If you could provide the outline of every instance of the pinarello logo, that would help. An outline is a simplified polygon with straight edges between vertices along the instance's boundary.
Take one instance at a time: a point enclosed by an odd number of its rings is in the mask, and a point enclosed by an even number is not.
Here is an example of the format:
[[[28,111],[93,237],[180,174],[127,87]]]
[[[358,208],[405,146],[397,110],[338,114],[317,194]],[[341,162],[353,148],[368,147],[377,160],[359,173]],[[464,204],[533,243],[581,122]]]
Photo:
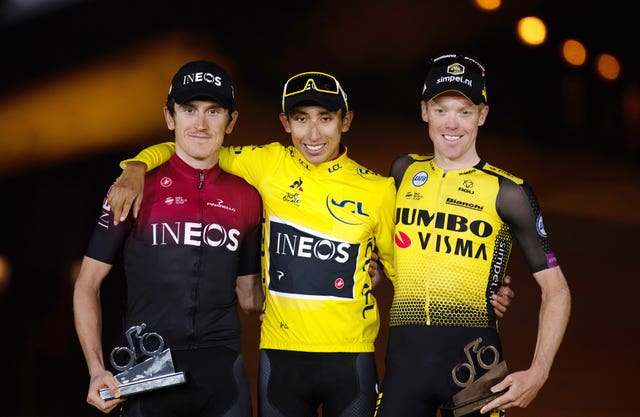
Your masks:
[[[161,186],[166,188],[171,186],[172,184],[172,179],[168,177],[164,177],[160,180],[160,184]]]
[[[335,280],[334,284],[335,288],[340,289],[342,289],[343,288],[345,284],[343,279],[341,278],[339,278]]]
[[[411,240],[408,235],[402,232],[397,232],[395,236],[394,237],[396,245],[401,248],[406,248],[410,246],[411,244]]]

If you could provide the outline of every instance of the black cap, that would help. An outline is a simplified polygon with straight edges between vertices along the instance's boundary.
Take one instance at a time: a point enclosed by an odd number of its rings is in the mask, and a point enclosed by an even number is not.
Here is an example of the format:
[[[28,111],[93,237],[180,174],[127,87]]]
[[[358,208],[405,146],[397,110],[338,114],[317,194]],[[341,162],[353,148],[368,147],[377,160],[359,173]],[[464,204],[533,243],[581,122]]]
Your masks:
[[[231,78],[227,72],[221,67],[213,62],[201,60],[189,62],[182,66],[174,76],[171,83],[168,94],[168,100],[173,98],[177,104],[183,104],[191,100],[200,98],[214,100],[227,109],[232,109],[234,102],[234,91]]]
[[[426,76],[422,91],[422,100],[428,101],[442,93],[450,91],[455,91],[460,93],[476,104],[487,103],[487,97],[485,75],[485,71],[484,67],[477,59],[457,53],[449,53],[430,60],[430,66]]]

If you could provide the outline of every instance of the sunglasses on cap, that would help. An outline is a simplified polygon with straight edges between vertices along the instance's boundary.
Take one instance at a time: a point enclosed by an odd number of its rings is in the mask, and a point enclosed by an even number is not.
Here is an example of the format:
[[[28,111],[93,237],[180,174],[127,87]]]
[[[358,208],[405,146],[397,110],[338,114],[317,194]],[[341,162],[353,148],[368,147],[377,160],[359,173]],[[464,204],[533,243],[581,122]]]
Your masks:
[[[321,93],[341,95],[345,105],[345,109],[348,110],[347,96],[337,79],[331,75],[320,72],[305,72],[293,76],[285,83],[283,92],[282,101],[283,107],[284,109],[285,98],[300,94],[310,90],[314,90]]]
[[[449,54],[445,54],[431,59],[430,62],[431,65],[445,65],[452,61],[456,61],[469,64],[468,68],[478,73],[484,78],[486,73],[484,66],[477,60],[471,57],[459,54],[451,53]]]

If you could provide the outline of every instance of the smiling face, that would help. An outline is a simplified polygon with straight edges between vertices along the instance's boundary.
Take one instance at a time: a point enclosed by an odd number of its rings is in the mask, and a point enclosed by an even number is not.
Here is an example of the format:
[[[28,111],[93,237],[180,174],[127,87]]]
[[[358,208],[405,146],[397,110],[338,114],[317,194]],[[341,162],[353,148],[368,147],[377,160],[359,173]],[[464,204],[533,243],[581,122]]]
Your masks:
[[[176,153],[188,164],[195,168],[208,169],[217,163],[220,149],[223,144],[225,135],[231,133],[238,116],[237,110],[231,113],[214,101],[193,100],[183,104],[175,104],[173,114],[165,107],[164,111],[167,127],[175,132]]]
[[[280,120],[286,132],[291,134],[292,143],[305,158],[312,164],[316,165],[333,159],[339,156],[341,135],[349,130],[353,117],[353,112],[347,111],[342,117],[342,110],[331,112],[321,106],[313,105],[297,106],[290,110],[289,114],[281,113]]]
[[[421,101],[422,118],[428,125],[429,136],[434,145],[435,162],[443,169],[459,169],[471,167],[478,163],[480,159],[476,150],[476,140],[479,127],[483,125],[489,110],[488,106],[484,104],[476,105],[463,95],[456,92],[445,92],[426,102]]]

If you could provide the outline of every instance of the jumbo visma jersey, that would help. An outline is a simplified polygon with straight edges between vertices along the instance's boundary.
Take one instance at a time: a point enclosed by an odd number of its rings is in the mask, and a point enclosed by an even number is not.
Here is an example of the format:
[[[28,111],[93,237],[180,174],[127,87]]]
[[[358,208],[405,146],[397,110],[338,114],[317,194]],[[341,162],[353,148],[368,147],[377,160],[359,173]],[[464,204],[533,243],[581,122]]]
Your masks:
[[[263,228],[263,287],[266,295],[264,320],[262,324],[260,348],[314,352],[373,352],[380,322],[378,305],[371,291],[372,282],[367,271],[372,249],[376,246],[387,276],[393,280],[393,241],[395,190],[393,179],[381,176],[358,164],[347,156],[347,149],[336,159],[313,166],[293,147],[274,142],[263,146],[222,147],[219,157],[220,168],[243,178],[258,190],[263,200],[264,221]],[[159,166],[173,152],[174,143],[166,142],[143,150],[134,160],[145,162],[149,169]]]
[[[526,182],[483,161],[468,169],[445,171],[438,167],[431,155],[409,155],[413,160],[406,170],[397,191],[395,226],[396,264],[396,277],[394,281],[394,297],[390,314],[390,325],[424,325],[498,328],[489,297],[501,287],[513,241],[516,236],[532,272],[555,266],[557,262],[549,244],[536,198]]]
[[[266,312],[261,331],[260,348],[317,352],[372,352],[379,328],[378,305],[371,291],[371,282],[367,269],[372,250],[376,245],[388,276],[393,277],[393,214],[395,195],[393,179],[376,174],[347,157],[346,149],[337,159],[313,166],[292,146],[272,143],[264,146],[247,146],[223,148],[220,155],[220,163],[223,169],[242,177],[259,190],[263,200],[264,219],[263,232],[264,236],[263,283],[266,296]]]

